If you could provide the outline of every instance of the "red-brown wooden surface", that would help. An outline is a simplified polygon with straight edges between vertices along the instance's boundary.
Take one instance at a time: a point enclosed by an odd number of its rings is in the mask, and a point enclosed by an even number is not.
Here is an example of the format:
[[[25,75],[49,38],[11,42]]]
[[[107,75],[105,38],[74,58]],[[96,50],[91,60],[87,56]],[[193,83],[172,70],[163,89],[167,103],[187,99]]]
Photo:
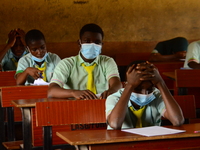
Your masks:
[[[46,98],[47,96],[47,94],[48,86],[44,85],[46,86],[41,85],[43,86],[16,86],[4,87],[0,87],[1,96],[0,94],[1,106],[4,107],[14,107],[14,119],[16,121],[22,121],[22,116],[21,111],[20,109],[13,106],[14,105],[10,102],[13,100],[23,99],[38,98]]]
[[[2,71],[4,72],[0,72],[0,87],[5,86],[12,86],[16,85],[16,79],[14,78],[16,71]]]
[[[105,99],[100,99],[98,100],[71,100],[52,102],[40,102],[36,103],[36,112],[37,126],[51,126],[60,125],[75,124],[96,123],[104,123],[106,122],[105,115]]]
[[[174,97],[176,101],[177,101],[183,112],[184,118],[188,118],[186,119],[192,118],[196,118],[196,108],[194,95],[178,95],[174,96]]]
[[[55,122],[54,121],[51,123],[54,123],[58,121],[60,124],[60,120],[62,117],[66,117],[67,119],[67,114],[65,114],[61,111],[73,111],[69,114],[73,115],[74,112],[74,118],[80,118],[80,116],[84,115],[84,112],[85,111],[89,112],[89,110],[90,106],[92,110],[91,114],[94,110],[95,114],[91,116],[97,116],[94,118],[96,121],[97,122],[91,124],[87,123],[75,124],[65,125],[53,126],[52,129],[53,141],[53,145],[64,144],[66,144],[66,142],[62,140],[57,136],[56,137],[56,132],[61,131],[67,131],[86,130],[105,129],[107,128],[105,117],[105,100],[88,100],[84,101],[85,103],[86,101],[87,105],[83,105],[82,103],[79,104],[74,101],[75,102],[74,105],[70,106],[70,108],[66,107],[67,106],[63,104],[60,108],[60,106],[63,102],[59,104],[59,105],[53,105],[54,102],[43,102],[46,103],[52,103],[51,108],[52,109],[54,109],[54,106],[56,110],[58,109],[61,114],[55,113],[55,110],[53,110],[54,115],[58,115],[62,116],[59,120],[59,117],[51,116],[52,114],[46,116],[48,116],[54,120],[55,118]],[[35,108],[32,108],[31,112],[32,124],[32,144],[35,146],[41,146],[43,145],[42,128],[43,127],[40,127],[36,126],[36,119],[35,112]],[[79,111],[75,111],[75,109],[73,109],[73,107],[77,109],[78,107],[76,106],[86,107],[85,108],[83,111],[82,107]],[[95,104],[90,102],[92,101],[96,102]],[[43,109],[48,109],[46,108],[40,107]],[[87,113],[85,113],[85,115],[87,115],[89,114]],[[96,118],[99,116],[101,118]],[[41,118],[41,119],[45,119],[46,120],[45,118]],[[69,123],[68,121],[70,120],[67,120],[68,124]],[[49,107],[49,106],[50,105],[46,106]],[[79,102],[81,101],[76,101]],[[38,104],[37,102],[36,105]],[[88,118],[87,116],[85,117]]]
[[[115,56],[115,60],[118,66],[126,66],[130,64],[132,62],[138,60],[144,60],[148,61],[149,59],[150,53],[146,53],[144,52],[142,53],[124,53],[116,54]]]
[[[1,93],[1,103],[2,107],[13,107],[13,104],[11,102],[12,100],[25,99],[43,98],[44,98],[48,97],[47,96],[48,85],[41,85],[39,86],[21,86],[5,87],[0,87]]]
[[[196,69],[187,69],[189,70],[184,69],[180,70],[182,69],[177,69],[176,71],[175,69],[175,74],[176,86],[179,87],[200,87],[200,70]]]
[[[185,93],[189,95],[193,95],[195,96],[196,108],[200,108],[200,93],[199,95],[200,91],[200,70],[191,69],[187,70],[182,70],[179,69],[175,70],[175,79],[176,83],[175,85],[176,87],[174,88],[179,88],[183,87],[187,88],[187,93]]]
[[[162,72],[173,72],[177,69],[180,69],[182,66],[183,68],[184,62],[180,62],[182,61],[178,62],[152,62],[158,69],[161,76],[165,82],[168,88],[170,89],[174,89],[174,81],[166,76],[162,74],[164,73]]]
[[[200,124],[185,124],[183,125],[178,127],[168,126],[169,128],[183,130],[187,131],[179,134],[173,134],[157,136],[151,136],[149,137],[130,133],[121,131],[122,130],[101,130],[89,131],[91,132],[80,130],[82,131],[73,131],[75,132],[67,131],[57,132],[57,135],[64,140],[72,145],[90,145],[91,147],[95,147],[99,149],[106,149],[105,147],[112,149],[113,148],[117,150],[121,150],[125,149],[126,150],[133,149],[133,150],[137,149],[141,150],[148,149],[158,150],[163,149],[161,150],[174,149],[179,149],[200,148],[200,143],[199,145],[200,137],[200,133],[194,133],[194,131],[200,130]]]

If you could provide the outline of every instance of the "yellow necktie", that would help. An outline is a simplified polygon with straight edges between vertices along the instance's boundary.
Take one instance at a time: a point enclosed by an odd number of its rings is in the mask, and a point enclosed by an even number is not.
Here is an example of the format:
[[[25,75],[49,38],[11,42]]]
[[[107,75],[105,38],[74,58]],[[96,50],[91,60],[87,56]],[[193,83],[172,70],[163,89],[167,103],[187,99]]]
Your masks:
[[[142,122],[141,118],[145,108],[145,106],[144,106],[141,108],[137,110],[133,109],[132,105],[130,108],[129,106],[130,109],[137,118],[136,128],[138,128],[142,127]]]
[[[82,65],[87,72],[88,74],[87,89],[91,91],[95,94],[97,93],[96,90],[96,88],[94,82],[93,75],[93,71],[96,65],[96,64],[91,65],[93,66],[85,66],[85,65],[83,62]]]
[[[46,62],[44,62],[44,67],[40,68],[37,64],[35,67],[41,71],[42,71],[42,77],[44,78],[41,78],[45,81],[47,81],[46,76],[46,72],[45,74],[46,70],[45,72],[46,68]]]
[[[18,62],[13,58],[11,58],[11,59],[17,68]]]

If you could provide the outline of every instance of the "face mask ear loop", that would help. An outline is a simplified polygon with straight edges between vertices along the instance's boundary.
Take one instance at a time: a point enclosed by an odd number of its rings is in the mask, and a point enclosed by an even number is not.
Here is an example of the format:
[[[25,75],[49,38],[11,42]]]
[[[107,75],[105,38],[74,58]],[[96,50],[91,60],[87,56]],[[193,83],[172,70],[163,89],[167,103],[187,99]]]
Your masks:
[[[29,52],[30,54],[31,52],[28,46],[26,46],[26,48]]]

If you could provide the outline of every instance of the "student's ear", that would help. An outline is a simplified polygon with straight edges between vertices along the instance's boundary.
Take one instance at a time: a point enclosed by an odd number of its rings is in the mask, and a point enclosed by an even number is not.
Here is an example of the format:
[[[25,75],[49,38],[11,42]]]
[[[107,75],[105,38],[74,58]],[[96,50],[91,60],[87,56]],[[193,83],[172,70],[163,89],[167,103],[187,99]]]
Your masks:
[[[79,46],[80,48],[81,46],[81,40],[79,39],[78,38],[77,43]]]

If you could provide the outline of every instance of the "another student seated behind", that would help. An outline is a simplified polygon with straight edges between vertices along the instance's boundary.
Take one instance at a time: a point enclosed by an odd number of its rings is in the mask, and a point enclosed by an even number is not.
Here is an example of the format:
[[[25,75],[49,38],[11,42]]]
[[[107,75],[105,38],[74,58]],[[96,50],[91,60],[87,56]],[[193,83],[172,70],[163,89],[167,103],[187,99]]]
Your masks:
[[[196,69],[200,69],[200,41],[197,41],[193,42],[189,44],[186,56],[186,59],[184,63],[184,68]]]
[[[158,43],[152,52],[150,56],[149,61],[178,61],[182,59],[185,59],[187,49],[188,45],[188,42],[186,38],[181,37],[177,37],[172,39],[164,41]]]
[[[49,97],[67,98],[86,99],[96,99],[98,98],[96,94],[100,94],[100,98],[105,98],[109,95],[115,92],[121,88],[121,84],[120,80],[117,66],[114,60],[108,56],[100,55],[102,48],[103,43],[102,42],[104,35],[103,31],[98,25],[94,24],[85,24],[80,31],[80,38],[78,42],[80,46],[80,51],[78,55],[61,60],[56,67],[49,87],[48,94]],[[88,74],[86,68],[93,69],[92,74]]]
[[[58,55],[48,52],[47,53],[45,38],[42,32],[36,29],[34,29],[29,31],[28,31],[25,37],[25,42],[26,40],[27,47],[30,53],[21,58],[19,61],[16,73],[16,80],[18,85],[25,85],[33,83],[35,79],[41,78],[45,81],[49,83],[53,74],[54,69],[60,60],[60,58]]]
[[[16,70],[18,62],[20,58],[28,53],[28,51],[26,49],[26,45],[24,40],[25,36],[25,32],[21,29],[18,28],[18,29],[11,30],[8,35],[8,40],[6,45],[3,50],[0,51],[0,59],[2,71],[7,71]]]
[[[126,86],[115,93],[109,96],[106,100],[106,114],[108,126],[108,129],[113,128],[113,129],[130,128],[135,128],[159,125],[161,125],[161,118],[162,116],[170,121],[174,126],[178,126],[184,123],[184,118],[180,107],[170,93],[168,89],[158,71],[156,67],[148,62],[140,61],[136,61],[129,65],[127,73],[126,71],[127,82]]]

